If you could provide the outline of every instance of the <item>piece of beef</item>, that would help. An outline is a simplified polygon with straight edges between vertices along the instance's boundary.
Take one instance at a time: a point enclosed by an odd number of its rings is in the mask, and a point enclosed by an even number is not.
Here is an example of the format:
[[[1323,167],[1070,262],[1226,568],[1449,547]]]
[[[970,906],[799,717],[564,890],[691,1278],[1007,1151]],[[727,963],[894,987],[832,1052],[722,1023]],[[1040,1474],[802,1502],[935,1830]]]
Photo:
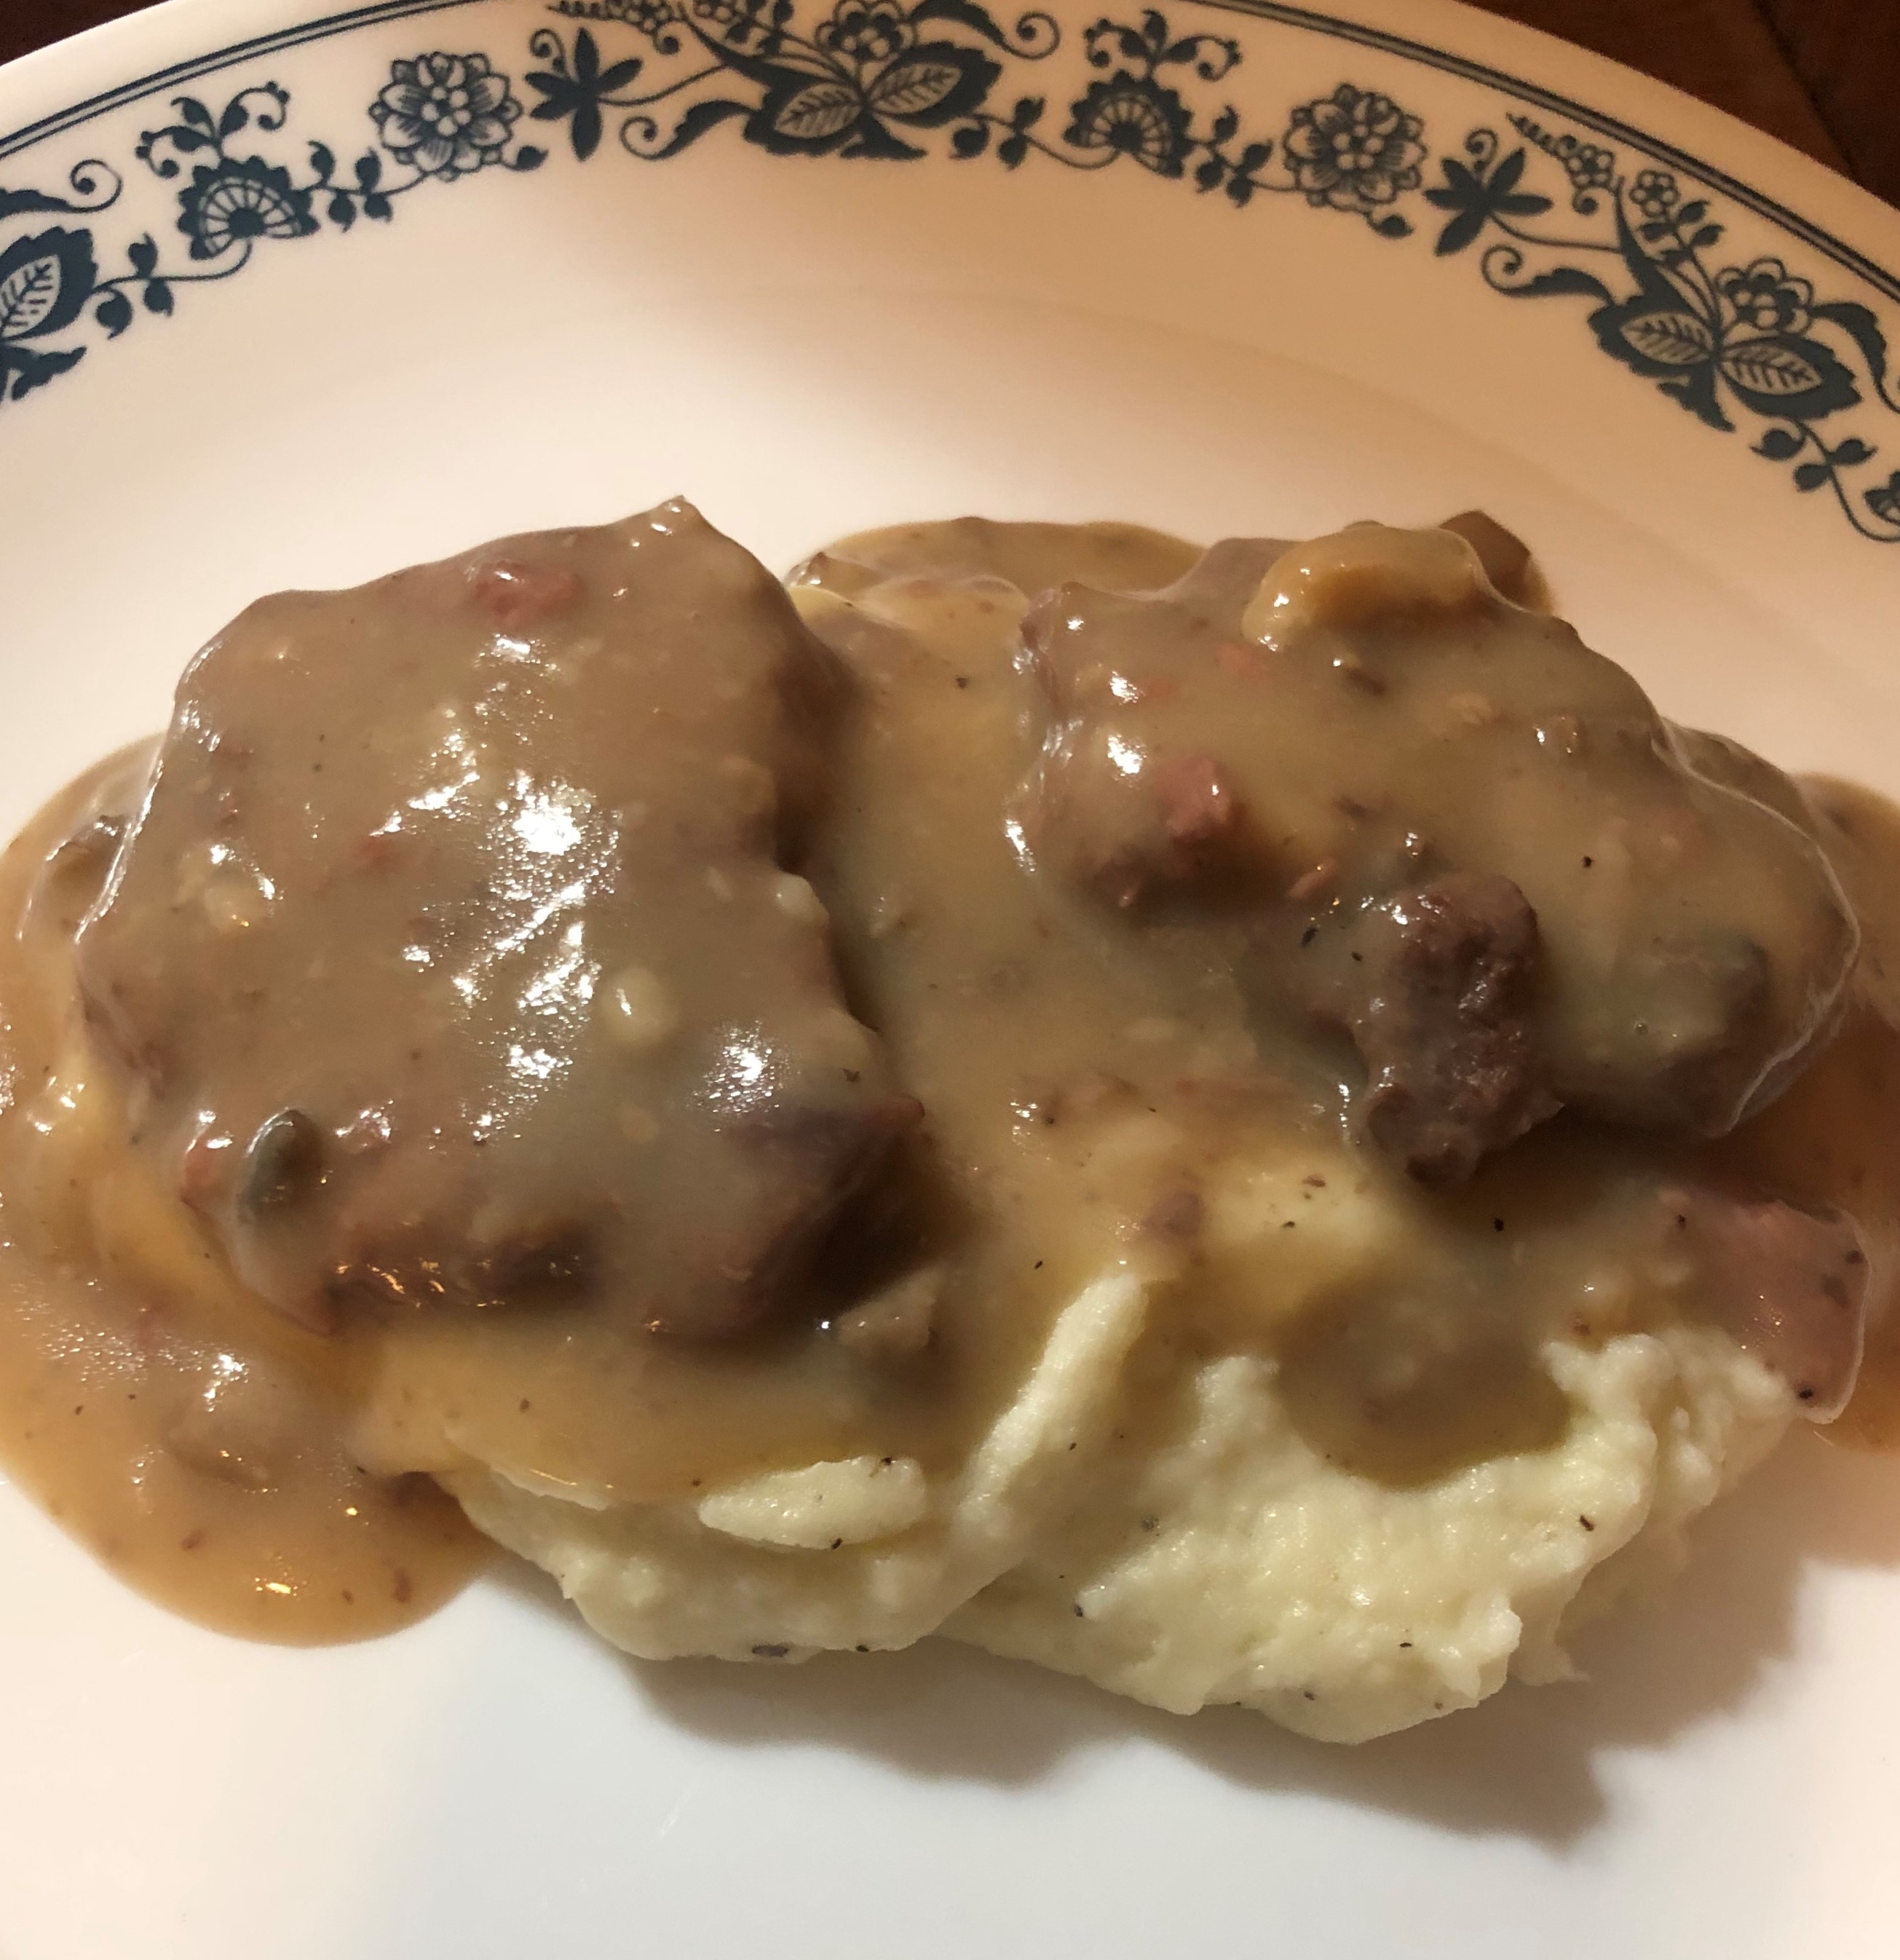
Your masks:
[[[1870,1265],[1855,1221],[1839,1211],[1803,1210],[1781,1200],[1695,1185],[1663,1192],[1661,1199],[1663,1236],[1693,1262],[1704,1309],[1790,1385],[1809,1419],[1828,1422],[1839,1413],[1851,1395],[1862,1352]]]
[[[1164,591],[1105,593],[1071,583],[1044,596],[1025,617],[1023,644],[1048,706],[1041,761],[1018,798],[1017,821],[1037,866],[1106,896],[1139,931],[1155,910],[1250,918],[1246,984],[1267,1013],[1321,1013],[1353,1027],[1361,997],[1332,972],[1341,932],[1443,875],[1466,873],[1515,890],[1537,921],[1539,984],[1521,1017],[1541,1087],[1524,1090],[1517,1064],[1475,1068],[1463,1098],[1493,1083],[1496,1107],[1452,1125],[1458,1137],[1504,1141],[1561,1103],[1604,1119],[1719,1135],[1772,1098],[1834,1028],[1857,950],[1857,925],[1816,842],[1786,816],[1799,800],[1765,764],[1669,728],[1630,675],[1587,648],[1565,624],[1499,598],[1530,576],[1507,533],[1466,517],[1420,532],[1363,525],[1296,546],[1230,539]],[[1378,1127],[1425,1176],[1454,1178],[1476,1159],[1465,1144],[1426,1134],[1451,1091],[1437,1055],[1384,1083]],[[1397,1070],[1389,1042],[1378,1068]]]
[[[620,524],[516,539],[348,592],[287,594],[252,606],[186,674],[145,806],[78,945],[88,1011],[141,1084],[140,1143],[173,1163],[179,1188],[214,1226],[241,1275],[286,1312],[321,1326],[348,1305],[473,1312],[579,1303],[680,1334],[720,1334],[764,1315],[917,1108],[894,1092],[875,1039],[844,1010],[820,906],[785,862],[818,794],[839,676],[764,568],[679,503]]]
[[[1021,800],[1020,817],[1037,854],[1065,873],[1096,888],[1120,908],[1193,886],[1245,881],[1263,873],[1266,856],[1231,772],[1212,748],[1152,740],[1142,711],[1196,697],[1209,666],[1252,659],[1236,638],[1213,630],[1216,617],[1237,611],[1281,546],[1270,540],[1231,540],[1215,547],[1161,599],[1106,593],[1071,582],[1052,589],[1032,606],[1023,623],[1024,643],[1056,716],[1038,776]],[[1104,639],[1116,648],[1112,663],[1099,657]]]
[[[1464,1180],[1484,1155],[1511,1142],[1557,1107],[1543,1080],[1535,1035],[1533,985],[1538,948],[1536,918],[1517,886],[1497,874],[1452,873],[1371,908],[1355,934],[1363,994],[1351,1017],[1351,1029],[1369,1072],[1362,1118],[1370,1137],[1419,1182],[1440,1187]]]
[[[1518,605],[1530,605],[1536,594],[1535,573],[1530,550],[1517,536],[1482,510],[1470,510],[1443,520],[1438,528],[1456,533],[1473,547],[1491,584],[1503,597]]]

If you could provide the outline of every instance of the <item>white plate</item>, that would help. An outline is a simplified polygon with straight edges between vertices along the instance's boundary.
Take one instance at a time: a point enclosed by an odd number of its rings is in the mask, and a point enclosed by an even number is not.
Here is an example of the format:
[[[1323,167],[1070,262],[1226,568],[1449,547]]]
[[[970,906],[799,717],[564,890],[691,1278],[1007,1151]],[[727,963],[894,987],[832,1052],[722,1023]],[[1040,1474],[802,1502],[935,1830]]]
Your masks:
[[[1900,791],[1892,625],[1900,591],[1900,388],[1879,371],[1900,317],[1899,218],[1794,154],[1681,97],[1552,42],[1428,0],[1355,0],[1348,20],[1256,1],[1168,0],[1164,16],[1060,1],[1021,21],[952,0],[786,0],[780,47],[734,52],[730,2],[587,1],[591,24],[523,0],[388,0],[322,19],[299,0],[180,0],[0,73],[0,816],[11,823],[91,755],[158,721],[184,657],[243,601],[273,587],[348,581],[502,530],[621,514],[678,490],[777,563],[841,530],[923,513],[1133,517],[1193,533],[1315,530],[1364,514],[1421,520],[1481,501],[1536,542],[1566,608],[1680,716]],[[523,1577],[485,1582],[431,1624],[377,1645],[310,1653],[239,1646],[170,1620],[120,1589],[14,1494],[0,1491],[0,1946],[11,1960],[470,1960],[559,1953],[825,1960],[1234,1953],[1469,1960],[1890,1954],[1900,1919],[1899,1470],[1800,1438],[1710,1526],[1688,1578],[1585,1650],[1590,1685],[1505,1694],[1479,1712],[1349,1754],[1291,1740],[1245,1715],[1164,1719],[1069,1682],[948,1647],[786,1672],[624,1665]],[[431,150],[412,113],[416,85],[468,91],[481,114]]]

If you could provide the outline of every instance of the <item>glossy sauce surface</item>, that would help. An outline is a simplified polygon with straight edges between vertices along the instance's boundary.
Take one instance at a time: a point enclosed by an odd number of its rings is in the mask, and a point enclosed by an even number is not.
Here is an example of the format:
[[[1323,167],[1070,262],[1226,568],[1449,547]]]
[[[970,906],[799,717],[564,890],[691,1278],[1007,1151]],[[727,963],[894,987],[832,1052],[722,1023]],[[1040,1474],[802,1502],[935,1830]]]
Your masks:
[[[216,1243],[126,1145],[127,1114],[117,1086],[86,1039],[71,979],[71,937],[106,866],[97,822],[122,823],[141,794],[151,750],[144,743],[91,771],[46,807],[0,860],[0,914],[8,927],[0,975],[0,1464],[119,1576],[163,1604],[224,1632],[291,1643],[364,1638],[414,1621],[439,1606],[485,1564],[491,1549],[429,1478],[373,1476],[359,1468],[348,1433],[359,1393],[355,1357],[271,1312],[234,1281]]]
[[[1163,1302],[1136,1373],[1241,1346],[1276,1353],[1292,1416],[1329,1456],[1395,1484],[1554,1438],[1565,1412],[1535,1354],[1549,1334],[1607,1335],[1654,1306],[1727,1323],[1829,1414],[1851,1380],[1860,1289],[1883,1300],[1900,1270],[1892,813],[1860,791],[1817,790],[1818,818],[1765,765],[1682,751],[1631,682],[1550,620],[1498,599],[1455,540],[1384,531],[1295,549],[1242,540],[1209,552],[1130,526],[916,525],[844,540],[777,588],[683,506],[621,526],[513,540],[349,594],[293,595],[252,609],[192,670],[150,796],[145,753],[103,765],[36,819],[0,872],[10,1096],[0,1122],[0,1446],[13,1473],[137,1585],[200,1618],[272,1638],[345,1637],[425,1610],[473,1567],[472,1535],[421,1472],[486,1462],[529,1487],[605,1503],[678,1498],[755,1472],[869,1453],[950,1469],[1012,1397],[1056,1312],[1106,1267],[1144,1273]],[[1334,1179],[1402,1227],[1391,1255],[1288,1320],[1283,1276],[1331,1256],[1311,1222]],[[1900,1424],[1900,1327],[1892,1328],[1841,1430],[1873,1440]],[[1522,554],[1468,526],[1497,586],[1524,593]],[[1809,827],[1852,893],[1866,941],[1844,1010],[1855,930]]]
[[[1838,1204],[1855,1218],[1866,1238],[1873,1268],[1864,1354],[1856,1392],[1841,1418],[1822,1433],[1848,1448],[1900,1449],[1900,808],[1860,785],[1817,777],[1802,783],[1817,836],[1828,851],[1860,918],[1863,939],[1850,1011],[1838,1037],[1773,1109],[1744,1128],[1735,1141],[1755,1175],[1800,1198]]]
[[[1025,1199],[1012,1167],[1036,1148],[1075,1153],[1068,1208],[1104,1204],[1169,1288],[1152,1343],[1168,1357],[1254,1346],[1279,1354],[1291,1412],[1330,1455],[1399,1483],[1552,1437],[1564,1414],[1534,1357],[1552,1332],[1617,1332],[1649,1287],[1674,1311],[1717,1319],[1792,1373],[1815,1413],[1832,1413],[1852,1378],[1856,1327],[1808,1278],[1858,1299],[1866,1275],[1851,1231],[1776,1206],[1694,1132],[1708,1118],[1695,1071],[1727,1074],[1734,1105],[1774,1093],[1778,1061],[1825,1039],[1851,956],[1854,926],[1814,845],[1782,817],[1687,769],[1635,686],[1552,622],[1455,584],[1447,622],[1403,596],[1390,618],[1364,572],[1420,578],[1413,540],[1375,533],[1376,553],[1312,579],[1277,545],[1232,542],[1197,558],[1149,535],[963,521],[844,539],[794,580],[802,607],[861,684],[839,801],[812,875],[834,903],[845,972],[939,1138],[1002,1218]],[[1678,1117],[1635,1129],[1568,1109],[1439,1195],[1368,1138],[1358,1110],[1364,1069],[1330,1000],[1377,952],[1363,924],[1386,892],[1460,862],[1499,861],[1470,831],[1502,822],[1514,869],[1538,885],[1546,982],[1536,1008],[1613,989],[1638,1037],[1618,1048],[1575,1036],[1568,1075],[1608,1082],[1601,1100]],[[1286,1230],[1342,1167],[1349,1185],[1405,1227],[1403,1258],[1341,1285],[1319,1312],[1291,1325],[1276,1315],[1293,1242],[1238,1243],[1222,1225],[1237,1166],[1292,1170]],[[1208,760],[1247,810],[1222,837],[1253,858],[1177,852],[1168,766],[1187,756]],[[1105,757],[1106,851],[1060,835],[1086,799],[1048,800],[1049,771],[1072,766],[1085,741]],[[1776,971],[1724,1024],[1726,959],[1644,963],[1656,943],[1728,936]],[[1317,614],[1279,650],[1248,639],[1243,615],[1279,579]],[[1734,1277],[1743,1248],[1811,1310],[1788,1316]],[[1053,687],[1042,651],[1050,622],[1093,644]],[[1158,811],[1159,849],[1144,867],[1129,848]],[[1502,818],[1473,800],[1485,784],[1502,784]],[[1549,967],[1568,956],[1582,976],[1552,988]],[[1063,1195],[1043,1188],[1037,1216],[1060,1217]],[[1381,657],[1399,669],[1375,689],[1368,668]],[[1375,637],[1347,639],[1369,604]]]

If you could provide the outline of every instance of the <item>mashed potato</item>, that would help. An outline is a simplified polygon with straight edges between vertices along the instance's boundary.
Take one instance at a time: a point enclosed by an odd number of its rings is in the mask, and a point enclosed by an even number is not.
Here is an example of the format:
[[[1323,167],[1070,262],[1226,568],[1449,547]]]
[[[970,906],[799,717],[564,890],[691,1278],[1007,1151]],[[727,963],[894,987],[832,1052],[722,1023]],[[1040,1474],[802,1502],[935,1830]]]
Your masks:
[[[1552,1335],[1539,1353],[1558,1421],[1547,1437],[1417,1481],[1387,1481],[1336,1463],[1301,1430],[1270,1354],[1225,1351],[1184,1365],[1172,1332],[1187,1295],[1124,1272],[1105,1275],[1065,1310],[1020,1392],[957,1477],[933,1482],[905,1459],[857,1459],[768,1474],[689,1503],[593,1510],[479,1472],[448,1480],[478,1526],[551,1572],[596,1631],[637,1656],[800,1659],[819,1650],[899,1647],[934,1631],[1074,1674],[1179,1713],[1232,1701],[1320,1739],[1357,1742],[1476,1704],[1515,1675],[1536,1682],[1563,1677],[1566,1630],[1641,1566],[1672,1564],[1687,1522],[1769,1450],[1797,1414],[1787,1386],[1719,1329],[1676,1320],[1667,1291],[1635,1270],[1597,1281],[1626,1296],[1616,1332],[1593,1342]],[[1215,1234],[1243,1262],[1256,1325],[1284,1328],[1349,1284],[1378,1284],[1432,1255],[1432,1229],[1403,1190],[1310,1150],[1281,1163],[1235,1166],[1215,1209]],[[1231,1303],[1200,1324],[1237,1333],[1248,1321]]]
[[[1331,1466],[1288,1424],[1270,1360],[1228,1355],[1198,1371],[1174,1430],[1152,1449],[1117,1452],[1091,1483],[1089,1500],[1018,1565],[951,1616],[942,1631],[1000,1653],[1035,1660],[1176,1713],[1237,1702],[1323,1740],[1358,1742],[1477,1703],[1512,1674],[1547,1682],[1568,1671],[1561,1640],[1582,1594],[1609,1586],[1638,1546],[1673,1554],[1687,1521],[1765,1454],[1793,1418],[1787,1389],[1722,1334],[1681,1328],[1615,1338],[1596,1351],[1553,1342],[1545,1359],[1571,1408],[1564,1437],[1554,1448],[1495,1458],[1422,1488],[1393,1489]]]
[[[548,1570],[597,1632],[641,1657],[804,1658],[819,1650],[903,1647],[936,1630],[950,1612],[1026,1555],[1038,1538],[1078,1503],[1108,1440],[1122,1367],[1144,1322],[1148,1289],[1134,1276],[1118,1273],[1088,1288],[1060,1315],[1028,1377],[958,1475],[933,1484],[907,1460],[858,1459],[764,1475],[697,1501],[594,1510],[522,1488],[491,1472],[455,1473],[444,1478],[476,1524],[499,1542]]]

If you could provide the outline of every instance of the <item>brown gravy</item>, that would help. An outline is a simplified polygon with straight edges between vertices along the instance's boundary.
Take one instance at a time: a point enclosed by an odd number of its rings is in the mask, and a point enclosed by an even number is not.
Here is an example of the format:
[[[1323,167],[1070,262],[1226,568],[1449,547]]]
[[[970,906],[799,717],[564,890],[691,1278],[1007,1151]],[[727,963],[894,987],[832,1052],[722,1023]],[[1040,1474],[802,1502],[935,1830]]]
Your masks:
[[[143,743],[100,765],[52,800],[0,858],[0,916],[8,925],[0,968],[0,1462],[45,1509],[120,1577],[161,1604],[222,1631],[270,1641],[306,1643],[363,1639],[413,1622],[444,1602],[485,1563],[491,1549],[429,1478],[374,1477],[357,1466],[347,1438],[354,1358],[265,1309],[235,1284],[215,1246],[124,1146],[124,1109],[78,1028],[70,978],[71,935],[105,865],[82,850],[49,865],[62,843],[97,816],[122,817],[141,792],[151,750]]]
[[[917,525],[842,540],[790,581],[809,647],[736,569],[720,588],[801,672],[790,721],[747,718],[763,684],[736,627],[722,720],[699,715],[704,674],[602,670],[640,637],[602,597],[637,521],[500,546],[355,593],[268,601],[227,635],[234,659],[307,659],[303,712],[284,718],[265,672],[241,739],[141,818],[148,864],[179,862],[222,821],[245,848],[189,891],[241,950],[202,969],[164,886],[138,918],[117,838],[145,791],[149,749],[113,758],[53,800],[0,864],[0,1003],[8,1084],[0,1137],[0,1455],[28,1490],[134,1585],[208,1623],[269,1639],[342,1639],[403,1623],[447,1596],[480,1562],[479,1542],[424,1473],[486,1462],[530,1486],[605,1503],[678,1498],[755,1472],[866,1453],[951,1467],[1010,1397],[1056,1311],[1108,1265],[1145,1272],[1167,1300],[1137,1369],[1249,1344],[1278,1353],[1292,1416],[1325,1453],[1391,1484],[1552,1440],[1565,1416],[1536,1346],[1616,1331],[1597,1281],[1616,1263],[1701,1313],[1757,1237],[1804,1274],[1846,1245],[1730,1193],[1736,1177],[1856,1218],[1880,1300],[1900,1276],[1898,816],[1864,791],[1815,784],[1816,827],[1860,915],[1864,949],[1842,1029],[1783,1096],[1717,1142],[1695,1138],[1771,1095],[1831,1015],[1851,925],[1798,831],[1672,764],[1648,705],[1605,663],[1568,695],[1563,630],[1510,609],[1454,626],[1435,670],[1355,623],[1384,574],[1350,565],[1306,578],[1335,613],[1261,640],[1243,617],[1279,546],[1195,546],[1128,526]],[[1533,896],[1558,972],[1540,1047],[1479,1034],[1431,1078],[1386,1066],[1387,1087],[1448,1099],[1457,1148],[1373,1145],[1365,1103],[1396,1023],[1355,966],[1428,962],[1393,891],[1434,890],[1431,853],[1498,857],[1482,810],[1438,789],[1447,769],[1508,785],[1510,873]],[[1288,1192],[1274,1259],[1342,1174],[1409,1223],[1403,1258],[1293,1325],[1274,1319],[1268,1255],[1216,1229],[1235,1163],[1268,1166]],[[693,1251],[758,1185],[846,1218],[854,1253],[810,1247],[799,1310],[753,1315],[776,1258],[742,1249],[667,1282],[704,1303],[694,1338],[618,1281],[587,1294],[588,1261],[637,1277],[647,1245]],[[435,851],[437,880],[472,889],[538,812],[548,848],[592,851],[575,878],[448,914],[389,878],[397,851]],[[1269,666],[1321,741],[1267,779],[1218,752]],[[421,660],[382,679],[374,738],[354,755],[348,651],[369,619],[478,679],[459,695]],[[1900,1315],[1876,1321],[1860,1391],[1833,1433],[1857,1444],[1900,1441]],[[715,1108],[745,1058],[802,1112],[793,1177]],[[628,819],[640,785],[683,753],[729,792],[712,833]],[[1630,950],[1666,938],[1671,877],[1727,934],[1655,971]],[[1841,1341],[1811,1353],[1744,1316],[1738,1330],[1827,1405]],[[1130,756],[1175,769],[1157,845],[1115,800]],[[432,829],[450,722],[459,779],[494,794],[462,830]],[[482,1101],[495,1057],[526,1055],[570,1097]],[[426,994],[424,1046],[407,1059],[415,970],[477,971],[507,982]],[[868,1201],[847,1138],[910,1098]],[[618,1182],[660,1194],[645,1214],[608,1206],[570,1239],[569,1195]],[[104,1015],[80,1011],[73,940],[110,870],[118,880],[84,954]],[[1501,590],[1535,589],[1514,540],[1466,526]],[[1577,762],[1598,724],[1635,824]],[[303,969],[347,943],[354,970],[284,991],[285,943]],[[1065,667],[1048,648],[1056,618],[1108,651]],[[470,1185],[462,1120],[505,1169]],[[1143,597],[1187,579],[1184,611],[1160,619]],[[185,698],[204,732],[231,696]],[[275,1209],[300,1176],[323,1206]],[[306,784],[265,817],[243,798]],[[177,1006],[145,998],[169,958]],[[324,1101],[332,1047],[354,1072]],[[174,1029],[154,1061],[140,1030]]]
[[[1854,1217],[1868,1240],[1876,1281],[1869,1297],[1866,1345],[1856,1392],[1841,1418],[1821,1431],[1832,1443],[1860,1449],[1900,1449],[1900,808],[1868,788],[1830,778],[1813,778],[1802,784],[1817,830],[1858,913],[1863,934],[1852,1007],[1838,1036],[1773,1109],[1746,1127],[1736,1140],[1763,1180],[1805,1201],[1835,1204]]]

